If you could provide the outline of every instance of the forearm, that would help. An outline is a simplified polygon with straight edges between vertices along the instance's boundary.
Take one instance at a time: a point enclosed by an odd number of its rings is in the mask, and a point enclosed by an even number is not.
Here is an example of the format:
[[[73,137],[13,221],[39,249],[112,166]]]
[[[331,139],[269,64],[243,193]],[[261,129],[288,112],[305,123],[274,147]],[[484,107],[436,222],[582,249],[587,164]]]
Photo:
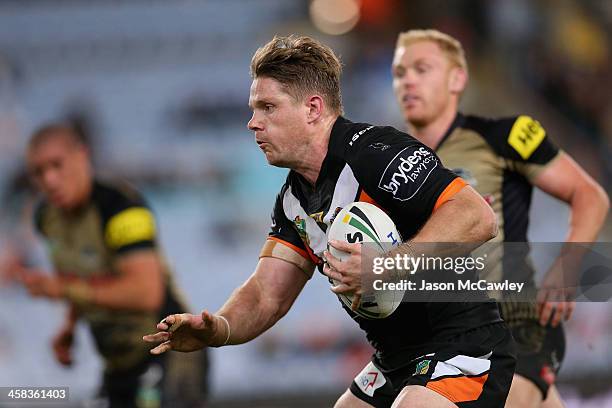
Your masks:
[[[438,208],[419,232],[411,239],[392,251],[393,256],[395,253],[412,255],[419,254],[430,255],[434,254],[439,256],[446,255],[450,256],[462,253],[468,253],[485,242],[495,237],[497,233],[497,223],[495,214],[492,210],[480,197],[476,195],[470,187],[466,187],[460,192],[456,194],[462,197],[452,199]]]
[[[566,238],[566,242],[575,242],[582,243],[595,241],[604,223],[608,213],[609,207],[609,199],[605,191],[598,185],[585,185],[582,189],[575,191],[570,200],[570,220],[568,233]]]
[[[265,289],[255,276],[253,276],[239,288],[237,288],[228,300],[216,314],[221,315],[227,319],[231,331],[231,335],[228,339],[227,327],[222,321],[219,325],[219,329],[220,333],[215,338],[217,345],[224,345],[226,338],[229,344],[241,344],[249,341],[257,337],[275,324],[286,312],[280,306],[278,300],[267,297]]]
[[[438,242],[457,243],[473,243],[477,246],[496,236],[497,230],[495,216],[491,210],[474,207],[463,208],[453,205],[442,205],[436,212],[436,216],[431,218],[424,226],[410,241],[414,243],[434,243]]]
[[[161,288],[154,287],[150,283],[140,282],[135,282],[130,279],[114,278],[101,282],[95,282],[79,281],[67,283],[64,288],[64,296],[75,304],[89,304],[111,309],[141,311],[157,311],[161,305],[163,294],[163,284]]]
[[[596,240],[607,215],[609,207],[609,201],[606,193],[597,185],[591,185],[587,184],[575,191],[569,201],[570,207],[570,222],[565,244],[555,262],[554,266],[546,276],[544,280],[544,285],[552,286],[577,287],[581,270],[580,266],[584,257],[588,254],[590,244]],[[554,274],[561,274],[555,277]]]

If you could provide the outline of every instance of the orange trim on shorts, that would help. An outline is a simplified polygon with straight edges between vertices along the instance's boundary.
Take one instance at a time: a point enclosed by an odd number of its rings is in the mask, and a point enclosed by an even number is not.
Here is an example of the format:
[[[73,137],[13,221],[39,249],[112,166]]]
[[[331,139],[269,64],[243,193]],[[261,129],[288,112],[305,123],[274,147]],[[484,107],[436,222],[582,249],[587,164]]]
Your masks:
[[[454,403],[457,403],[477,400],[483,392],[484,385],[488,378],[488,373],[480,376],[472,377],[467,377],[463,376],[459,377],[454,377],[431,381],[426,384],[426,387],[442,395]]]
[[[266,238],[280,243],[292,249],[306,259],[316,264],[320,264],[320,261],[308,247],[306,250],[300,248],[293,244],[289,242],[276,237],[270,237],[270,236]]]
[[[434,211],[445,202],[452,198],[454,195],[467,185],[467,184],[462,178],[458,177],[452,181],[444,190],[440,195],[437,200],[434,207]]]

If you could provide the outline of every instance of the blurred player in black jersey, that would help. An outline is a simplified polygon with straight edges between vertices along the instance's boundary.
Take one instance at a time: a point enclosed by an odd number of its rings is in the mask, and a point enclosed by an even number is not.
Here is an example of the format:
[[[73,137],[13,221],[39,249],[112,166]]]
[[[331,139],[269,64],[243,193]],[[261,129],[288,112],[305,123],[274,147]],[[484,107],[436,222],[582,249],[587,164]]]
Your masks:
[[[556,147],[538,121],[525,115],[499,119],[490,119],[458,113],[458,102],[468,82],[468,71],[463,49],[459,42],[446,34],[433,30],[414,30],[399,34],[392,67],[394,91],[410,134],[435,151],[446,167],[461,175],[483,196],[495,211],[500,227],[500,232],[494,242],[526,242],[532,185],[569,204],[572,210],[567,242],[591,242],[596,239],[605,219],[609,204],[605,192],[587,173],[566,154]],[[516,372],[508,400],[507,407],[561,407],[562,403],[554,386],[554,380],[564,355],[565,341],[561,321],[570,317],[575,304],[545,297],[547,293],[542,291],[538,303],[505,301],[500,304],[503,319],[509,324],[517,344],[518,359]],[[513,268],[531,268],[526,258],[517,260],[507,253],[502,262],[504,273],[514,273]]]
[[[361,245],[330,241],[331,246],[352,254],[342,263],[327,253],[326,231],[339,209],[354,201],[375,203],[390,215],[406,242],[394,250],[398,254],[410,253],[411,242],[468,242],[475,247],[496,235],[495,215],[483,199],[460,178],[443,167],[434,153],[415,139],[393,128],[351,122],[343,117],[339,85],[341,65],[331,49],[307,37],[280,37],[272,40],[256,52],[251,63],[252,82],[249,103],[253,113],[247,127],[254,132],[255,140],[271,165],[291,169],[273,208],[271,231],[263,246],[256,270],[215,315],[205,310],[199,315],[186,314],[167,316],[156,328],[161,331],[144,337],[147,342],[161,342],[151,353],[158,354],[171,350],[188,352],[207,346],[235,345],[250,341],[271,327],[286,314],[315,269],[342,283],[332,288],[334,293],[355,294],[353,308],[358,307],[361,292]],[[496,302],[486,298],[479,303],[402,303],[392,315],[384,319],[365,319],[346,306],[347,311],[365,332],[377,352],[336,404],[337,408],[360,407],[503,407],[510,385],[515,362],[510,332],[501,320]]]
[[[27,165],[33,181],[43,197],[35,212],[35,227],[45,240],[55,272],[51,274],[22,266],[18,268],[20,275],[31,295],[67,301],[68,311],[65,321],[53,341],[53,351],[58,362],[67,366],[72,363],[72,346],[75,326],[78,320],[86,321],[104,363],[104,373],[100,396],[108,401],[110,407],[201,406],[206,390],[207,363],[205,350],[201,351],[201,358],[181,361],[151,356],[141,340],[142,334],[163,316],[187,311],[185,303],[175,287],[173,278],[159,247],[156,224],[153,214],[139,193],[124,183],[102,181],[94,176],[88,149],[74,129],[60,124],[53,124],[39,129],[31,138],[27,152]],[[179,388],[170,386],[178,380],[183,383]]]

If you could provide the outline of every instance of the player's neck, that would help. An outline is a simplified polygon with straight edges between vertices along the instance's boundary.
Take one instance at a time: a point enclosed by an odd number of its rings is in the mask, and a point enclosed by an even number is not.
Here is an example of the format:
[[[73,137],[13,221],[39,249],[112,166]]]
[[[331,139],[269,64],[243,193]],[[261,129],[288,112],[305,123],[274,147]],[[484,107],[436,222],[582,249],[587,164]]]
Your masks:
[[[436,149],[442,140],[447,131],[452,124],[457,114],[457,109],[448,109],[440,115],[435,120],[423,125],[407,122],[407,129],[409,133],[431,149]]]
[[[63,208],[62,210],[64,214],[69,215],[76,215],[80,214],[90,201],[93,193],[94,183],[93,175],[89,175],[83,183],[81,187],[78,195],[78,199],[68,208]]]
[[[331,131],[335,122],[338,117],[333,117],[321,123],[320,130],[313,136],[312,141],[304,150],[299,162],[293,169],[295,171],[301,175],[314,187],[318,178],[324,161],[328,151],[328,147],[331,135]]]

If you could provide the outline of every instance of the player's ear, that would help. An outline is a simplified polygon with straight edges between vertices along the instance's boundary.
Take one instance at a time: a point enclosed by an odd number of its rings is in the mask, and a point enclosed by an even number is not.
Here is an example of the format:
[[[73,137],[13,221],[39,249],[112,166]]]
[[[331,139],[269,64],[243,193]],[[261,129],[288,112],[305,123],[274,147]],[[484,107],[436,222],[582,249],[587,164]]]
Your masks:
[[[76,148],[78,153],[83,159],[87,161],[91,160],[91,152],[90,147],[84,144],[80,144],[76,146]]]
[[[464,90],[467,84],[468,79],[468,75],[466,71],[459,67],[455,67],[451,69],[449,77],[449,88],[451,92],[461,94]]]
[[[323,113],[324,107],[324,103],[323,98],[319,95],[314,94],[307,99],[306,103],[308,111],[308,122],[311,123],[317,120]]]

